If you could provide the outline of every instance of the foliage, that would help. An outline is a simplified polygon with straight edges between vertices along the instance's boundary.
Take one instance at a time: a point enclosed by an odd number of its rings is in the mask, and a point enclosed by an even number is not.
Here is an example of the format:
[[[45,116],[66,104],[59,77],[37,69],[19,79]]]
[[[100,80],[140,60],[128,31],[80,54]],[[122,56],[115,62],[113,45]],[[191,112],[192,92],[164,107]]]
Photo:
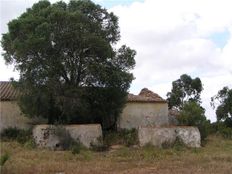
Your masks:
[[[24,145],[25,148],[32,149],[36,148],[36,144],[33,138],[31,138],[25,142]]]
[[[203,140],[207,137],[208,133],[208,128],[210,124],[210,121],[206,119],[205,113],[205,109],[200,106],[201,105],[193,101],[188,101],[190,102],[185,102],[178,118],[179,124],[182,125],[193,126],[197,126],[201,134],[201,139]]]
[[[133,74],[129,72],[135,65],[135,51],[124,45],[117,50],[114,47],[120,38],[118,22],[118,18],[112,13],[88,0],[73,1],[66,3],[61,1],[53,4],[47,1],[40,1],[36,3],[18,18],[13,20],[8,23],[9,32],[3,34],[2,41],[2,45],[4,52],[4,58],[7,64],[14,64],[16,69],[20,71],[20,77],[19,82],[14,84],[21,92],[19,104],[23,112],[31,117],[42,117],[47,118],[50,124],[57,122],[62,123],[90,123],[94,122],[101,123],[104,129],[114,128],[117,117],[121,111],[124,104],[127,92],[133,79]]]
[[[227,126],[224,122],[218,121],[216,122],[211,124],[211,134],[219,134],[223,137],[227,139],[232,139],[232,128]]]
[[[232,128],[232,89],[227,88],[229,87],[224,87],[222,90],[218,91],[218,94],[211,98],[211,104],[215,109],[215,105],[218,105],[216,110],[217,120],[220,121],[224,121],[227,126]]]
[[[72,143],[71,150],[72,154],[74,154],[75,155],[80,153],[82,147],[80,142],[77,141],[77,142]]]
[[[54,131],[54,135],[58,137],[59,143],[56,148],[59,148],[63,150],[70,150],[75,143],[75,141],[71,136],[69,132],[70,131],[67,131],[64,127],[60,126],[56,126]]]
[[[0,166],[3,166],[5,163],[9,158],[10,157],[8,153],[3,153],[5,154],[1,155],[0,160]]]
[[[202,84],[200,78],[196,77],[198,78],[192,79],[189,75],[185,74],[184,74],[180,76],[180,79],[178,79],[172,82],[172,88],[171,92],[168,92],[167,95],[168,99],[167,97],[168,104],[170,109],[174,108],[181,109],[186,101],[194,101],[198,103],[200,103],[200,95],[203,89]]]
[[[21,144],[25,144],[28,141],[32,139],[32,131],[30,128],[29,130],[19,129],[15,127],[16,128],[9,127],[11,128],[4,129],[1,133],[1,140],[15,140]]]
[[[110,131],[105,133],[104,138],[104,143],[108,145],[109,146],[115,144],[122,144],[128,146],[128,147],[134,145],[138,144],[138,133],[136,129],[126,130],[128,129],[123,129],[116,132],[117,131]]]
[[[97,141],[99,142],[97,143],[91,143],[90,145],[92,150],[95,151],[100,152],[109,150],[109,144],[107,144],[103,141],[102,137],[99,137]]]

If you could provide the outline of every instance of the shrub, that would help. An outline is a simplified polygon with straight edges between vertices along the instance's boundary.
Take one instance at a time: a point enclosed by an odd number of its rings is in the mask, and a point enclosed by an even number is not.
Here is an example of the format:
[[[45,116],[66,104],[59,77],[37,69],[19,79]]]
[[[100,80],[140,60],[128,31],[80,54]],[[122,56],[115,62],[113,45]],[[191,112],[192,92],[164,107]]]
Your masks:
[[[1,139],[6,141],[7,140],[15,140],[21,144],[23,144],[27,142],[28,140],[32,139],[32,131],[31,129],[27,130],[15,128],[6,128],[8,129],[4,129],[1,134]]]
[[[105,144],[109,146],[115,144],[122,144],[128,146],[128,147],[134,145],[138,144],[138,133],[136,129],[126,130],[127,129],[123,129],[117,132],[114,131],[110,132],[106,132],[104,136],[104,142],[103,140],[104,144]]]
[[[90,145],[92,150],[95,151],[100,152],[109,150],[109,144],[104,142],[102,138],[103,137],[99,137],[97,141],[99,142],[97,143],[91,143]]]
[[[222,127],[219,131],[222,136],[227,139],[232,139],[232,128],[226,127]]]
[[[64,127],[60,126],[56,126],[54,132],[54,134],[58,137],[59,141],[59,144],[57,148],[61,148],[63,150],[70,150],[72,146],[73,145],[75,144],[75,140],[72,138],[70,134]]]
[[[9,154],[7,153],[3,154],[0,158],[0,166],[3,166],[5,163],[9,158]]]
[[[33,138],[30,139],[24,143],[24,147],[29,149],[33,149],[36,148],[36,144]]]
[[[71,150],[72,154],[75,154],[73,155],[78,154],[80,153],[82,147],[80,142],[79,141],[77,142],[73,142],[71,146]]]
[[[222,136],[224,138],[228,139],[232,139],[232,127],[228,126],[225,122],[217,121],[219,122],[212,123],[210,126],[210,130],[212,134],[218,134]]]
[[[124,140],[125,145],[127,146],[131,146],[137,144],[138,144],[138,133],[136,129],[133,129],[129,130],[122,130],[120,133],[122,136]]]
[[[203,108],[197,103],[193,101],[189,101],[191,102],[187,102],[184,104],[179,116],[178,115],[178,120],[180,125],[193,126],[199,127],[198,128],[199,130],[201,135],[201,139],[202,141],[206,138],[208,134],[208,130],[210,123],[207,119],[206,121],[205,111],[204,108]]]

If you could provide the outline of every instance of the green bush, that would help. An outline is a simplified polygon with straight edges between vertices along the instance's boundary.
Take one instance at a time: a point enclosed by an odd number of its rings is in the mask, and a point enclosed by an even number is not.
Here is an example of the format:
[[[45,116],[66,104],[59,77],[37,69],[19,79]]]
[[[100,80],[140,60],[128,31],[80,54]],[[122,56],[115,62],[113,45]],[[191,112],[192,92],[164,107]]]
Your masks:
[[[219,131],[222,136],[227,139],[232,139],[232,128],[226,127],[222,127]]]
[[[59,144],[57,148],[59,148],[63,150],[71,150],[72,145],[74,145],[76,143],[74,139],[72,138],[70,134],[64,127],[60,126],[56,126],[55,129],[54,133],[58,138],[59,140]]]
[[[97,141],[99,142],[97,143],[92,143],[90,144],[91,148],[91,150],[99,152],[105,151],[109,150],[109,146],[110,148],[109,144],[104,142],[102,138],[103,137],[99,137]]]
[[[104,144],[108,145],[109,146],[115,144],[122,144],[128,146],[128,147],[134,145],[138,144],[138,133],[136,129],[126,130],[127,129],[123,129],[116,132],[117,131],[106,132],[104,136],[104,141],[103,139]]]
[[[178,121],[180,125],[190,126],[194,126],[198,127],[199,130],[201,135],[201,140],[204,141],[208,134],[209,130],[210,121],[207,120],[205,114],[205,109],[200,106],[201,105],[193,101],[188,102],[184,103],[182,110],[181,109],[180,114],[178,117]]]
[[[24,143],[24,147],[28,149],[32,149],[36,148],[36,144],[33,138],[32,138],[28,140]]]
[[[0,158],[0,166],[3,166],[5,163],[9,158],[10,157],[8,153],[3,154]]]
[[[210,126],[210,133],[213,134],[218,134],[222,136],[224,138],[228,139],[232,139],[232,127],[229,126],[223,122],[217,121],[219,122],[212,123]]]
[[[29,140],[32,139],[32,131],[31,129],[27,130],[15,128],[6,128],[8,129],[4,129],[1,134],[1,140],[6,141],[10,140],[14,140],[20,143],[20,144],[24,144],[25,143]]]
[[[73,142],[71,146],[71,150],[72,154],[75,154],[73,155],[78,154],[79,154],[81,150],[82,147],[80,142],[78,140],[77,142]]]

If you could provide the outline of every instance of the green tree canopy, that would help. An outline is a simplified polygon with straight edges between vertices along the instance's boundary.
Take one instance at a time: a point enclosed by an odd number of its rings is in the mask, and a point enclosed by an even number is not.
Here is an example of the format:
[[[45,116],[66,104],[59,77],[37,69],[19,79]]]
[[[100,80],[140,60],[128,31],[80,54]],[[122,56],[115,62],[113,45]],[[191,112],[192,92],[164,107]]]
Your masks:
[[[180,110],[180,115],[178,116],[178,120],[180,125],[191,126],[197,126],[201,134],[201,139],[203,140],[207,137],[208,133],[208,129],[210,124],[210,121],[206,119],[205,113],[205,109],[204,108],[200,106],[200,104],[194,101],[187,101],[189,102],[185,102],[183,106],[181,112]]]
[[[133,79],[133,74],[129,72],[135,65],[135,51],[124,45],[116,51],[114,46],[120,38],[118,19],[114,14],[88,0],[79,0],[66,3],[61,1],[53,4],[47,1],[40,1],[36,3],[18,18],[13,20],[8,23],[8,27],[9,31],[2,36],[2,46],[5,52],[3,55],[6,63],[15,65],[16,69],[20,71],[20,79],[16,86],[20,89],[21,93],[20,102],[21,109],[29,116],[39,116],[48,118],[49,123],[60,122],[64,123],[85,122],[97,122],[102,123],[103,127],[110,127],[115,125],[116,117],[120,113],[124,103],[127,92]]]
[[[211,105],[212,105],[214,109],[216,104],[217,105],[216,112],[217,120],[220,121],[224,121],[229,124],[232,128],[232,89],[227,88],[229,87],[224,87],[224,88],[218,91],[218,94],[211,98]]]
[[[200,103],[200,95],[203,88],[200,78],[196,77],[198,78],[193,79],[188,75],[186,74],[184,74],[180,76],[180,79],[178,79],[172,82],[172,88],[171,92],[168,92],[167,95],[168,98],[167,99],[170,110],[172,108],[180,109],[183,107],[184,103],[185,102],[190,101],[194,101],[198,103]]]

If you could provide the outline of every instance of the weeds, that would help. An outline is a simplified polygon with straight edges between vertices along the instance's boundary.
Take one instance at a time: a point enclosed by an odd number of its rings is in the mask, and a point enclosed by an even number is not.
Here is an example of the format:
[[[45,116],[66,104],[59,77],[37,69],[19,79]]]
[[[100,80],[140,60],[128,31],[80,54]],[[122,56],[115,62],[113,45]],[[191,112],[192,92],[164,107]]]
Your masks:
[[[3,166],[9,158],[10,157],[8,153],[3,154],[0,158],[0,166]]]
[[[1,134],[1,140],[5,141],[10,140],[15,140],[21,144],[23,144],[31,138],[32,138],[32,131],[31,129],[29,130],[20,129],[16,128],[6,128],[8,129],[4,129]]]
[[[108,145],[109,146],[115,144],[122,144],[127,146],[130,147],[130,146],[138,144],[138,133],[136,129],[134,129],[128,130],[125,129],[121,130],[117,132],[107,132],[104,137],[104,143]]]

